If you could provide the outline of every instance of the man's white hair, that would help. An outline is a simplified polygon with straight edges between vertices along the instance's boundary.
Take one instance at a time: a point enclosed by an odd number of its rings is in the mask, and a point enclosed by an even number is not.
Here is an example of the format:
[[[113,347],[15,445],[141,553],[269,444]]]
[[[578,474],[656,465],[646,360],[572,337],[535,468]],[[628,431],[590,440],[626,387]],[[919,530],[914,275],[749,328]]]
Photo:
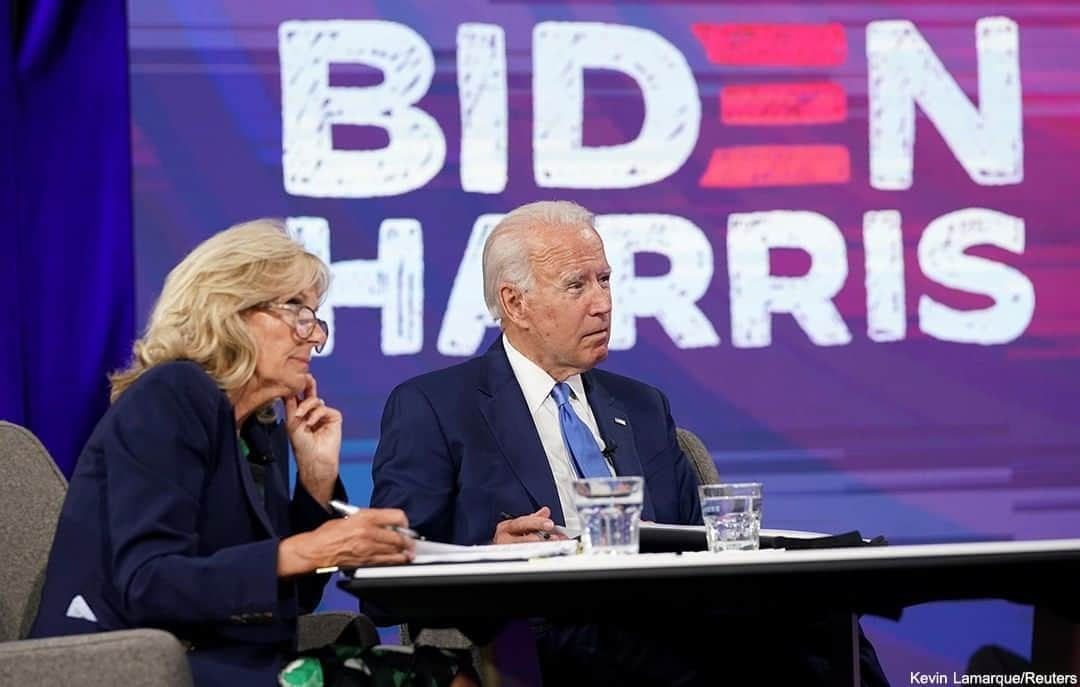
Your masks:
[[[503,217],[486,240],[482,258],[484,297],[486,305],[493,318],[499,321],[504,317],[499,292],[502,284],[509,284],[524,293],[533,287],[533,275],[529,254],[530,250],[529,235],[535,228],[546,227],[570,230],[595,229],[593,213],[572,201],[540,201],[518,207]]]

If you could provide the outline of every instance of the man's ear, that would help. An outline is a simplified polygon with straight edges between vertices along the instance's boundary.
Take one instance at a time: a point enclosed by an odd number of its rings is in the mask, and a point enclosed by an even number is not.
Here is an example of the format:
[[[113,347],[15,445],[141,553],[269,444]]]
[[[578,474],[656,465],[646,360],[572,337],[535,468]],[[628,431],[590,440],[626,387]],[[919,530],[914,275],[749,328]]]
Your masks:
[[[520,328],[527,329],[528,325],[523,292],[517,288],[509,284],[504,283],[500,286],[499,293],[499,297],[503,312],[504,318]]]

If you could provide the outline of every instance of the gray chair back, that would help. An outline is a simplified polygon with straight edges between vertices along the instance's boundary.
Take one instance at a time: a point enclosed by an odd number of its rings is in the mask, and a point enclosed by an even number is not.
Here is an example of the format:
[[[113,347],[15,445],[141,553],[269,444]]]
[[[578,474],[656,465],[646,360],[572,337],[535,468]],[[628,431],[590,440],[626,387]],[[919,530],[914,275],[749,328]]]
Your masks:
[[[40,441],[27,428],[0,420],[0,541],[3,547],[3,562],[0,566],[0,642],[25,637],[37,612],[46,564],[68,483]]]
[[[702,442],[692,431],[677,426],[676,431],[677,440],[681,449],[690,461],[697,476],[699,484],[714,484],[720,482],[720,476],[711,455]]]
[[[141,687],[192,687],[192,679],[185,649],[177,639],[165,631],[154,629],[136,629],[0,643],[0,679],[6,685],[33,685],[37,687],[97,687],[101,685],[129,685]]]

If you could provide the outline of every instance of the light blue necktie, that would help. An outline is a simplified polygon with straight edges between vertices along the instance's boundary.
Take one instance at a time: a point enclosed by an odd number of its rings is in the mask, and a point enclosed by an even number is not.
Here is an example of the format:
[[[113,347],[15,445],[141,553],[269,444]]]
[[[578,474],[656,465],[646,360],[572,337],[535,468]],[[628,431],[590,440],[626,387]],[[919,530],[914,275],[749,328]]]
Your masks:
[[[581,420],[570,405],[570,387],[565,383],[556,383],[551,393],[558,405],[561,435],[580,476],[587,478],[598,477],[607,477],[611,474],[592,434],[586,425]]]

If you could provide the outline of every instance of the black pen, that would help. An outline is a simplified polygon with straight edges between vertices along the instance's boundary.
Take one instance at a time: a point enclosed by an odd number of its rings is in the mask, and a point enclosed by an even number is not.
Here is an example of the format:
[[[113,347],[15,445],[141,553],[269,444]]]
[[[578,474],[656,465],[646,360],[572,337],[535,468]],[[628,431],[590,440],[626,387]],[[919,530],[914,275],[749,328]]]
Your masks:
[[[506,512],[500,512],[499,515],[501,520],[503,521],[516,519],[518,517],[526,517],[524,516],[515,516]],[[544,540],[550,539],[551,533],[544,530],[538,530],[534,533]],[[558,529],[556,526],[556,532]]]

